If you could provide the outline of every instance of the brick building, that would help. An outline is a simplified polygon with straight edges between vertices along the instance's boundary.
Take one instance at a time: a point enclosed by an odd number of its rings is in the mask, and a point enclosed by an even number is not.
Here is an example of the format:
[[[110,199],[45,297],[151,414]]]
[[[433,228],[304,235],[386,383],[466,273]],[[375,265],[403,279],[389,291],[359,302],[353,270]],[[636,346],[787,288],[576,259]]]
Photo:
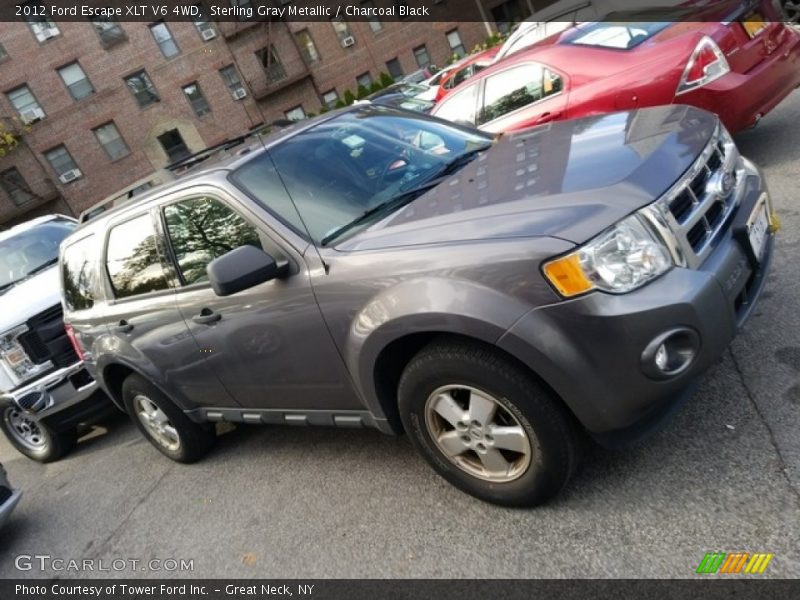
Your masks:
[[[279,118],[300,118],[344,97],[344,92],[378,79],[382,71],[398,78],[428,64],[444,64],[452,54],[470,50],[505,20],[516,20],[529,12],[529,0],[484,1],[485,13],[499,22],[282,22],[78,22],[0,23],[0,127],[19,134],[20,143],[0,160],[0,228],[51,211],[75,215],[98,201],[178,159]]]

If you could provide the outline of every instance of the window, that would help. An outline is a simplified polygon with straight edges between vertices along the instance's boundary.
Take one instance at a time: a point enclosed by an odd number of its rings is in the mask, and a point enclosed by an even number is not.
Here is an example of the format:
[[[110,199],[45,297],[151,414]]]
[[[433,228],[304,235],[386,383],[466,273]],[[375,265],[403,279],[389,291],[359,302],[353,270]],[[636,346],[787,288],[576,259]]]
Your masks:
[[[62,182],[67,183],[81,177],[81,173],[72,157],[64,145],[60,145],[44,153],[45,157]]]
[[[383,29],[383,25],[378,19],[373,19],[368,21],[369,25],[373,33],[377,33]],[[371,9],[376,8],[373,0],[365,0],[361,2],[361,7]]]
[[[170,163],[176,162],[188,157],[191,153],[184,141],[180,133],[177,129],[172,129],[159,136],[158,139],[168,157]]]
[[[198,8],[200,16],[195,18],[194,22],[199,34],[204,41],[209,41],[216,37],[216,32],[212,24],[205,19],[203,6],[199,3],[194,5]]]
[[[286,77],[285,71],[276,53],[274,46],[271,45],[256,52],[256,54],[270,81],[278,81]]]
[[[24,17],[37,40],[41,43],[59,35],[60,31],[53,21],[44,12],[45,7],[43,3],[37,2],[28,2],[21,5],[24,9],[29,11],[30,15]]]
[[[335,107],[340,98],[338,93],[335,89],[322,93],[322,102],[324,106],[330,109],[336,108]]]
[[[437,108],[435,112],[436,117],[456,122],[461,122],[473,124],[475,123],[477,85],[471,85],[466,88],[446,97]]]
[[[96,295],[95,274],[92,246],[95,237],[91,235],[67,246],[64,250],[62,261],[62,275],[64,298],[67,308],[74,311],[92,309]]]
[[[455,54],[460,58],[466,55],[466,51],[459,34],[458,29],[454,29],[446,33],[447,40],[450,47],[451,51]]]
[[[142,70],[127,77],[124,80],[134,96],[140,108],[144,108],[156,102],[161,101],[146,71]]]
[[[151,32],[162,53],[167,59],[178,55],[180,51],[167,26],[163,21],[150,26]]]
[[[18,112],[23,121],[27,122],[31,122],[45,117],[45,113],[26,84],[10,91],[6,94],[9,101]]]
[[[418,66],[422,68],[429,66],[431,62],[427,48],[424,44],[413,49],[413,53]]]
[[[414,188],[421,194],[423,182],[428,182],[445,167],[466,153],[490,147],[492,137],[479,131],[456,128],[441,120],[410,112],[377,111],[369,111],[368,118],[356,111],[345,112],[270,147],[269,153],[257,155],[235,170],[230,179],[256,202],[292,224],[299,222],[295,211],[300,211],[311,238],[325,246],[338,236],[337,231],[364,215],[364,211]],[[389,215],[390,209],[373,213],[352,226],[366,226]],[[297,208],[283,197],[288,191]],[[304,233],[307,229],[301,224],[296,230]],[[280,176],[277,182],[273,169],[277,169]]]
[[[249,245],[262,248],[257,229],[220,201],[206,197],[201,197],[182,201],[165,207],[164,212],[168,235],[183,284],[189,285],[207,280],[206,266],[213,260],[241,246]]]
[[[71,95],[74,100],[79,100],[88,96],[94,93],[94,89],[90,81],[77,61],[68,65],[58,69],[58,72],[62,80],[67,87]]]
[[[23,280],[46,265],[51,264],[58,260],[59,244],[75,230],[75,223],[65,218],[58,217],[41,223],[4,240],[0,245],[0,290]],[[52,342],[52,337],[47,339]]]
[[[402,78],[404,75],[402,67],[398,59],[394,58],[386,62],[386,65],[390,75],[396,81]]]
[[[320,57],[315,44],[308,30],[304,29],[296,34],[297,40],[303,56],[307,63],[313,63],[319,61]]]
[[[670,22],[629,22],[623,23],[599,22],[582,26],[565,35],[563,42],[579,45],[595,46],[604,48],[623,49],[631,49],[646,41],[670,25]]]
[[[34,199],[34,197],[28,185],[17,168],[12,167],[4,171],[0,172],[0,186],[3,190],[12,200],[15,206],[21,206]]]
[[[245,94],[245,90],[238,73],[234,65],[229,65],[219,70],[221,76],[234,98],[237,99],[243,98]]]
[[[93,131],[98,141],[108,155],[111,160],[117,160],[128,155],[130,151],[119,131],[113,122],[110,122],[94,129]]]
[[[372,86],[373,82],[373,78],[370,72],[366,72],[356,77],[357,86],[362,86],[368,89]]]
[[[285,116],[288,120],[297,121],[302,120],[306,118],[306,114],[302,106],[301,105],[294,107],[285,112]]]
[[[246,21],[253,13],[252,0],[229,0],[231,6],[240,10],[237,14],[237,18],[241,21]]]
[[[192,108],[197,116],[203,116],[211,111],[210,107],[198,83],[194,82],[183,87],[183,91]]]
[[[168,285],[160,258],[155,230],[149,214],[145,214],[112,228],[109,234],[106,261],[106,266],[116,298],[125,298],[150,292],[168,289]]]
[[[500,117],[520,108],[540,100],[547,96],[562,91],[562,82],[560,77],[536,64],[524,64],[493,75],[486,79],[485,84],[483,107],[478,116],[478,124],[482,124]]]
[[[345,45],[349,45],[347,38],[352,38],[349,28],[348,24],[344,21],[340,20],[332,20],[331,23],[336,34],[339,40],[340,44]]]
[[[98,17],[91,19],[93,27],[100,38],[102,46],[107,49],[117,44],[126,40],[127,36],[119,23],[108,17]]]

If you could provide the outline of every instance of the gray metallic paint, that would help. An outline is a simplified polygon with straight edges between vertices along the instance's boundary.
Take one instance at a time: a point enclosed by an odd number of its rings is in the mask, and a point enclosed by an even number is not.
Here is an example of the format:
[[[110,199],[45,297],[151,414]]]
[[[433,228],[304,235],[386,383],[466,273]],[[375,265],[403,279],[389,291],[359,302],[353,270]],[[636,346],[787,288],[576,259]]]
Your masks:
[[[542,261],[567,252],[664,193],[702,152],[717,125],[716,117],[693,108],[672,106],[563,122],[500,138],[483,156],[406,207],[329,248],[317,250],[226,182],[227,170],[247,161],[259,150],[224,167],[183,181],[170,190],[170,198],[188,196],[192,189],[214,190],[254,223],[297,263],[293,275],[223,299],[203,287],[148,295],[117,303],[99,301],[94,310],[66,314],[92,354],[89,367],[107,390],[106,367],[121,363],[151,379],[196,419],[209,407],[240,416],[247,408],[274,415],[316,409],[322,414],[369,409],[378,428],[389,431],[375,386],[375,361],[389,343],[416,332],[450,332],[495,344],[530,367],[561,396],[589,430],[602,431],[623,426],[642,415],[652,398],[653,383],[644,382],[633,359],[639,345],[663,325],[686,324],[707,335],[703,359],[675,381],[657,385],[660,397],[677,390],[719,354],[735,331],[719,305],[727,302],[713,273],[677,269],[632,294],[615,296],[597,293],[563,302],[539,274]],[[130,207],[104,215],[78,231],[108,231],[109,224],[165,202],[153,195]],[[220,312],[224,319],[214,326],[196,326],[190,316],[206,306]],[[133,334],[117,334],[107,328],[123,318],[135,326]],[[608,353],[609,340],[625,337],[619,353]],[[719,252],[735,252],[729,240]]]

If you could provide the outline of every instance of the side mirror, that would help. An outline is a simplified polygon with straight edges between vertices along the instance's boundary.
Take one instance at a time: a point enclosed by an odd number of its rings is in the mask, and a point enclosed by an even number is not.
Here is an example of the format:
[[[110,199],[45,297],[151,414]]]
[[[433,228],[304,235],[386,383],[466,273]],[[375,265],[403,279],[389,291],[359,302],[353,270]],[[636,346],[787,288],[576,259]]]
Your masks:
[[[219,257],[208,264],[206,268],[208,278],[215,293],[219,296],[228,296],[279,277],[288,272],[288,263],[278,264],[274,258],[260,249],[253,246],[246,245],[235,249]]]

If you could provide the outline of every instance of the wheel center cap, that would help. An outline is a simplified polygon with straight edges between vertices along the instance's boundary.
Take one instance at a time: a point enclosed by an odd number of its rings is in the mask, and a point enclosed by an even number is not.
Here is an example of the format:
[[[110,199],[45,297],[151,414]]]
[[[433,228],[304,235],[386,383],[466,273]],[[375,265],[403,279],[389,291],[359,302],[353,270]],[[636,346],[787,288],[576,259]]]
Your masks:
[[[469,432],[471,437],[476,440],[479,440],[483,438],[483,434],[481,429],[475,426],[472,426]]]

